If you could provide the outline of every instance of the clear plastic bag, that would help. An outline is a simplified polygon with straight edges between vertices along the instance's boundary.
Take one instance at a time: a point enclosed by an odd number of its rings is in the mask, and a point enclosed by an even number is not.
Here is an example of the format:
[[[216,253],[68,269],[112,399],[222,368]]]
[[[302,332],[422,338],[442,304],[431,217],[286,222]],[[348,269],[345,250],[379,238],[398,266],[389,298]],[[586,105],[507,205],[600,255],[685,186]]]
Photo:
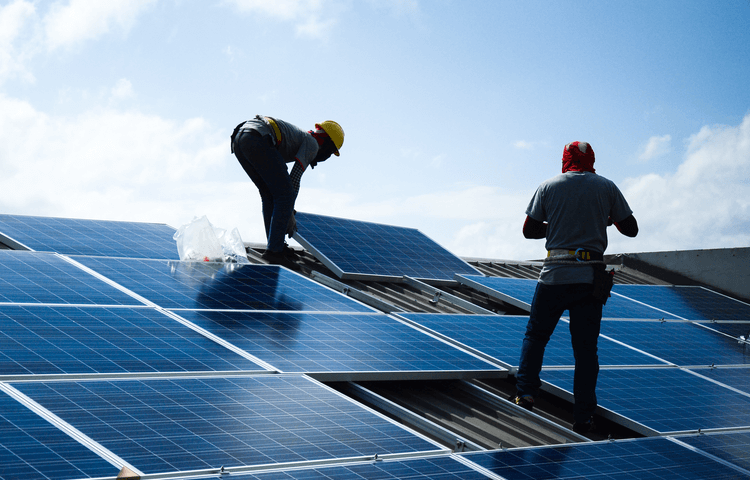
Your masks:
[[[221,245],[225,262],[250,264],[249,263],[246,250],[238,229],[236,227],[230,231],[218,228],[213,228]]]
[[[223,248],[215,232],[213,227],[206,216],[194,218],[192,222],[182,226],[176,231],[173,237],[176,242],[178,253],[181,260],[188,261],[209,261],[220,262],[224,261]]]

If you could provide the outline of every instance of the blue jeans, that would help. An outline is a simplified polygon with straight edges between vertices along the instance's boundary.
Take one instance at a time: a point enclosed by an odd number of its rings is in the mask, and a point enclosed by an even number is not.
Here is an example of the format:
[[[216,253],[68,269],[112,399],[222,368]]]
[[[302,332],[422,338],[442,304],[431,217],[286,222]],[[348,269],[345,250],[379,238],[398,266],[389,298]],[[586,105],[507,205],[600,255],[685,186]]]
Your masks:
[[[263,218],[267,241],[267,250],[280,253],[285,245],[284,238],[289,220],[292,215],[296,198],[286,164],[282,157],[273,145],[270,136],[261,136],[253,131],[241,131],[236,135],[234,146],[235,155],[244,170],[258,189],[261,197]]]
[[[576,422],[587,422],[593,414],[597,404],[595,391],[599,369],[597,346],[600,329],[603,305],[591,295],[593,284],[571,284],[549,285],[538,282],[531,307],[530,317],[523,342],[518,372],[516,376],[518,396],[529,395],[536,397],[541,386],[540,374],[545,348],[563,312],[568,309],[570,316],[570,331],[575,362],[574,383],[574,395],[575,399],[574,416]]]

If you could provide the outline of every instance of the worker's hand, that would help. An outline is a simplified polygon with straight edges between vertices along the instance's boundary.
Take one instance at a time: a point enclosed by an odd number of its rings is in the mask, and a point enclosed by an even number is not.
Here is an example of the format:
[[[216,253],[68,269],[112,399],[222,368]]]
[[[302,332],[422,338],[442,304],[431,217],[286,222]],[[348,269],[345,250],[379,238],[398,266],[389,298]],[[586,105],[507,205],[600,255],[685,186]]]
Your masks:
[[[297,230],[295,214],[297,212],[293,212],[293,213],[290,217],[289,221],[287,225],[286,233],[289,238],[293,238],[292,237]]]

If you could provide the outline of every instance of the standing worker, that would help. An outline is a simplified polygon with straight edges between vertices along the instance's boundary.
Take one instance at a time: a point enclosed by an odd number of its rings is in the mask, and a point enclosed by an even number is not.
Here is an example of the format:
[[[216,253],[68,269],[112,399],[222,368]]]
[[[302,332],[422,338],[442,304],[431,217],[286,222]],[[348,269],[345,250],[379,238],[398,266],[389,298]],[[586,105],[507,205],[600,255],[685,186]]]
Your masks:
[[[540,375],[545,348],[563,312],[568,309],[570,317],[569,325],[575,361],[574,384],[574,419],[573,430],[579,434],[594,430],[593,415],[597,404],[595,390],[599,369],[597,346],[603,308],[612,288],[612,273],[606,272],[603,255],[608,243],[606,228],[613,223],[620,232],[630,238],[638,234],[638,225],[623,195],[613,182],[596,174],[593,166],[595,157],[592,147],[586,142],[573,142],[565,145],[562,161],[562,174],[543,182],[536,191],[526,211],[527,217],[523,227],[524,238],[534,239],[546,238],[547,257],[542,268],[531,306],[530,317],[523,342],[517,375],[517,393],[513,402],[531,411],[541,384]]]
[[[333,155],[339,156],[339,152],[344,140],[344,132],[338,123],[328,120],[315,125],[315,130],[305,131],[291,124],[272,117],[258,115],[253,119],[242,123],[236,127],[232,135],[232,151],[249,177],[257,187],[261,196],[263,217],[268,246],[261,257],[269,263],[287,266],[294,269],[299,267],[290,257],[289,250],[284,241],[285,233],[291,237],[296,230],[296,222],[294,218],[294,207],[302,175],[308,166],[313,168]],[[287,169],[286,163],[294,163],[290,174]]]

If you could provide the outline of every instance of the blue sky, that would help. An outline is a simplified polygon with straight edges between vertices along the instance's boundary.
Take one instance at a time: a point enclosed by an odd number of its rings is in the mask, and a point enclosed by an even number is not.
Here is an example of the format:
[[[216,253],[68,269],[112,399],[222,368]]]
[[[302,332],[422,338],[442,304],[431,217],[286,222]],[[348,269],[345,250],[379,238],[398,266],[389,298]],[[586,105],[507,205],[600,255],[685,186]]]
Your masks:
[[[304,174],[297,210],[417,228],[458,255],[521,260],[544,256],[544,241],[523,239],[521,232],[526,205],[540,182],[559,173],[563,146],[573,140],[589,141],[595,150],[597,172],[620,185],[642,229],[637,239],[624,238],[611,228],[609,253],[750,246],[750,1],[580,1],[576,2],[405,0],[218,0],[81,0],[47,1],[0,1],[0,211],[4,213],[161,222],[177,227],[205,214],[218,228],[238,227],[245,242],[264,242],[258,193],[229,151],[229,135],[236,124],[257,114],[272,115],[307,129],[326,118],[339,122],[347,133],[341,155]]]

